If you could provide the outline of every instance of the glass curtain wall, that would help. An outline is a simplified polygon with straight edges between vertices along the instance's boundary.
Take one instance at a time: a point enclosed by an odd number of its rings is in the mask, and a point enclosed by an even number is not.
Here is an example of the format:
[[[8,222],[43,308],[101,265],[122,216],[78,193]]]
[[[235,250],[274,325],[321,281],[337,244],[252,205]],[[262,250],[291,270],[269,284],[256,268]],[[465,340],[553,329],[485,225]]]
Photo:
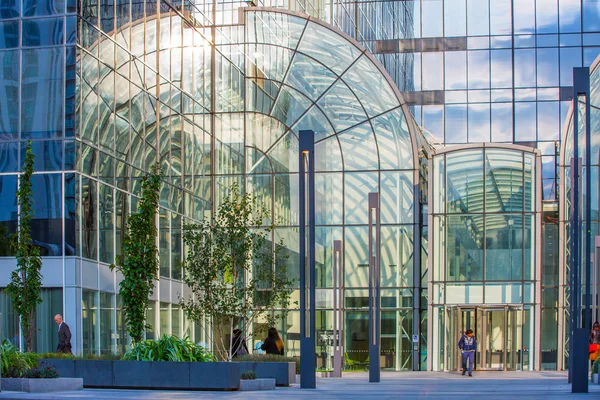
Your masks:
[[[271,219],[277,224],[272,241],[283,240],[291,256],[286,267],[292,276],[298,278],[298,150],[298,131],[305,129],[315,130],[317,287],[317,351],[320,369],[331,365],[331,335],[333,327],[332,253],[334,239],[344,242],[345,350],[347,358],[367,367],[367,193],[379,191],[381,200],[381,251],[383,326],[382,346],[383,368],[395,370],[412,369],[412,348],[408,339],[413,332],[414,254],[417,238],[415,200],[415,155],[414,126],[399,95],[374,60],[354,43],[324,24],[285,12],[265,12],[246,9],[244,27],[228,27],[230,37],[245,38],[243,43],[217,46],[216,71],[231,78],[217,81],[215,114],[215,178],[217,205],[220,192],[234,182],[244,182],[246,189],[259,195],[271,212]],[[299,313],[293,310],[279,328],[286,341],[286,350],[290,356],[299,351]],[[260,321],[255,324],[255,342],[264,338],[259,334],[268,328]]]
[[[581,169],[582,173],[580,179],[580,212],[583,217],[588,201],[591,208],[591,219],[589,227],[581,225],[582,266],[586,261],[584,232],[589,228],[591,233],[591,248],[597,261],[599,252],[596,246],[595,239],[600,233],[599,227],[600,223],[598,181],[600,142],[599,132],[600,128],[600,98],[597,93],[600,88],[600,59],[596,59],[590,68],[590,98],[591,110],[590,115],[591,127],[591,163],[589,171],[585,164],[586,151],[585,144],[585,106],[583,99],[579,99],[579,129],[577,137],[579,144],[579,154],[583,164]],[[573,131],[573,110],[571,107],[565,123],[564,139],[561,150],[561,187],[560,232],[565,238],[560,254],[559,265],[566,266],[560,271],[559,298],[564,300],[559,303],[559,312],[558,319],[564,323],[564,331],[559,332],[559,343],[565,342],[559,361],[566,370],[568,363],[570,320],[570,292],[569,288],[571,267],[570,253],[571,237],[569,233],[572,195],[571,190],[571,180],[574,136]],[[592,323],[600,317],[597,298],[600,288],[598,281],[599,271],[598,263],[592,263]],[[585,274],[581,272],[581,284],[582,306],[585,293]],[[592,189],[591,193],[586,193],[585,180],[590,173]]]
[[[445,149],[432,157],[430,177],[430,250],[431,258],[429,280],[429,294],[431,334],[438,339],[432,343],[433,355],[431,370],[448,370],[456,367],[452,352],[456,346],[455,333],[468,328],[474,329],[485,350],[487,341],[488,354],[478,359],[481,368],[534,369],[534,353],[529,349],[537,349],[536,334],[532,327],[538,326],[539,300],[541,263],[538,245],[540,235],[539,214],[541,208],[538,190],[539,152],[519,146],[499,146],[484,145]],[[511,339],[507,332],[509,323],[515,328]],[[509,365],[510,351],[517,362]]]

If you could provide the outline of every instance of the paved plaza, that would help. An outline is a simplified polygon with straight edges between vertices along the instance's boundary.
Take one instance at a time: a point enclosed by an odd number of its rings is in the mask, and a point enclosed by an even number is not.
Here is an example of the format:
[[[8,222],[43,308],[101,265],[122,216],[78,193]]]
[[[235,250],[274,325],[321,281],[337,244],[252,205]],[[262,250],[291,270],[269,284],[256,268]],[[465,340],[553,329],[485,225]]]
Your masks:
[[[473,378],[456,373],[422,372],[382,373],[381,383],[368,384],[368,372],[346,373],[343,379],[327,378],[318,378],[316,390],[302,390],[297,384],[287,388],[278,388],[274,391],[254,392],[202,392],[117,390],[86,389],[82,391],[44,394],[33,394],[14,392],[0,392],[0,399],[167,399],[171,400],[188,399],[272,399],[286,400],[311,398],[316,399],[457,399],[465,400],[476,399],[484,400],[517,399],[600,399],[600,385],[590,383],[590,394],[571,394],[567,379],[567,374],[563,372],[477,372]]]

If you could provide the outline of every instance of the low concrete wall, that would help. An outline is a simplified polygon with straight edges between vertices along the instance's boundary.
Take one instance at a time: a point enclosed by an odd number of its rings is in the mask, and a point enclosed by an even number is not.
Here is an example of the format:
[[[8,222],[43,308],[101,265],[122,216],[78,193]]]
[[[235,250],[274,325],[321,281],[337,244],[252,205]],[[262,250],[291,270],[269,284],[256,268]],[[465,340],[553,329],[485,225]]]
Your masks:
[[[66,391],[83,390],[83,379],[79,378],[56,378],[52,379],[48,378],[2,378],[2,388],[6,391],[37,392],[49,392]]]
[[[215,390],[239,390],[240,374],[241,370],[239,363],[215,362],[176,362],[124,361],[44,359],[39,361],[52,364],[56,367],[61,377],[72,377],[83,378],[83,387],[104,388],[160,389]]]
[[[277,386],[288,386],[296,382],[296,364],[293,362],[255,362],[243,361],[237,362],[233,362],[240,365],[240,371],[251,371],[255,372],[258,378],[275,378]]]
[[[275,379],[271,379],[267,378],[268,379],[240,380],[240,391],[249,391],[270,390],[274,390],[276,386],[275,383]]]

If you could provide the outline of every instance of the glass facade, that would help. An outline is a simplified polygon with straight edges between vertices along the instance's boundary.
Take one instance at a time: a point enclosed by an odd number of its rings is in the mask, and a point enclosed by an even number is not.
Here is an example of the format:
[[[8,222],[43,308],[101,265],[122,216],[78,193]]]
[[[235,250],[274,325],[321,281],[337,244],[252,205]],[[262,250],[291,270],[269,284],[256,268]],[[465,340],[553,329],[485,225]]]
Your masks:
[[[430,226],[433,230],[429,245],[432,256],[429,270],[431,329],[437,339],[431,343],[431,368],[435,370],[459,369],[459,355],[456,350],[457,332],[470,328],[476,330],[481,346],[477,356],[478,369],[508,369],[523,370],[538,369],[540,331],[531,328],[539,325],[540,301],[541,256],[539,247],[541,202],[538,170],[541,164],[539,151],[515,145],[450,146],[433,156],[429,175],[432,197],[430,203]]]
[[[585,221],[581,222],[579,240],[581,256],[581,264],[579,276],[582,313],[582,320],[584,314],[586,289],[585,284],[585,266],[587,262],[591,262],[591,304],[592,322],[596,322],[599,316],[598,306],[598,295],[600,288],[598,278],[600,269],[597,262],[598,252],[596,239],[600,233],[600,211],[599,194],[597,185],[599,166],[600,142],[598,134],[600,121],[598,89],[600,89],[600,59],[597,58],[590,67],[590,95],[589,99],[590,107],[590,129],[591,133],[590,154],[590,168],[586,164],[586,141],[585,137],[586,121],[585,96],[579,96],[577,100],[578,110],[570,108],[565,125],[565,137],[561,150],[561,183],[560,233],[565,237],[560,256],[560,264],[565,266],[558,283],[559,309],[558,320],[564,322],[565,329],[559,332],[559,339],[564,338],[560,361],[567,365],[569,353],[569,336],[571,319],[570,308],[572,297],[570,291],[572,262],[571,257],[572,238],[570,233],[573,196],[572,179],[574,156],[574,140],[578,141],[581,174],[579,178],[580,208],[580,219],[585,219],[585,209],[589,205],[591,214],[590,225],[586,225]],[[588,259],[585,244],[585,232],[589,230],[591,237],[590,249],[593,255],[593,259]],[[574,135],[574,112],[579,113],[579,123],[577,135]],[[587,192],[585,181],[589,175],[591,182],[591,192]]]
[[[477,362],[481,369],[564,369],[563,334],[556,326],[564,320],[568,294],[558,249],[564,226],[558,223],[559,210],[558,159],[570,151],[561,144],[561,130],[570,103],[572,67],[591,64],[600,49],[600,8],[595,0],[510,0],[260,1],[30,0],[1,2],[0,13],[0,286],[5,286],[16,263],[7,240],[19,221],[15,196],[26,143],[31,140],[35,156],[33,237],[44,257],[44,289],[52,293],[51,313],[62,312],[74,331],[73,348],[80,353],[121,353],[128,344],[118,289],[119,275],[107,268],[120,253],[127,215],[136,210],[141,179],[157,161],[165,172],[159,210],[159,278],[147,314],[149,339],[167,332],[208,343],[207,322],[191,323],[177,303],[188,291],[182,283],[182,225],[208,217],[218,206],[225,189],[235,182],[262,198],[276,227],[271,242],[285,241],[291,277],[298,277],[298,131],[309,128],[316,132],[317,349],[319,366],[326,368],[331,359],[328,338],[333,326],[332,241],[343,241],[345,349],[349,359],[367,366],[367,192],[379,192],[381,203],[382,368],[392,370],[456,368],[451,333],[471,325],[487,343]],[[293,309],[279,327],[289,355],[299,355],[299,310]],[[2,313],[2,336],[19,337],[12,313]],[[259,342],[268,326],[258,320],[253,327]],[[50,326],[39,325],[48,341],[54,332]],[[0,295],[0,308],[9,307]],[[411,343],[418,336],[418,351]]]

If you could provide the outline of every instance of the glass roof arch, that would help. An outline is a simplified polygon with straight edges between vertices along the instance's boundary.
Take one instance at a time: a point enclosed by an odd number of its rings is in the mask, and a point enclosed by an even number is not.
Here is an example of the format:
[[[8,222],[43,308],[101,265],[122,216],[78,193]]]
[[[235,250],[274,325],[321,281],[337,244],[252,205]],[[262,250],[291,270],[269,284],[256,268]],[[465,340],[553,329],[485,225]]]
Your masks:
[[[276,87],[275,93],[271,92],[272,104],[268,112],[273,117],[289,127],[295,136],[303,129],[315,130],[317,150],[321,143],[335,141],[341,152],[339,156],[343,163],[341,169],[345,171],[391,169],[415,170],[418,165],[416,137],[417,127],[401,95],[391,79],[371,54],[361,47],[354,39],[321,21],[292,11],[273,8],[250,7],[243,10],[245,14],[245,44],[247,57],[246,76],[253,91],[261,91],[264,86]],[[247,112],[266,112],[253,105],[251,101],[247,101]],[[333,143],[327,143],[330,151]]]

